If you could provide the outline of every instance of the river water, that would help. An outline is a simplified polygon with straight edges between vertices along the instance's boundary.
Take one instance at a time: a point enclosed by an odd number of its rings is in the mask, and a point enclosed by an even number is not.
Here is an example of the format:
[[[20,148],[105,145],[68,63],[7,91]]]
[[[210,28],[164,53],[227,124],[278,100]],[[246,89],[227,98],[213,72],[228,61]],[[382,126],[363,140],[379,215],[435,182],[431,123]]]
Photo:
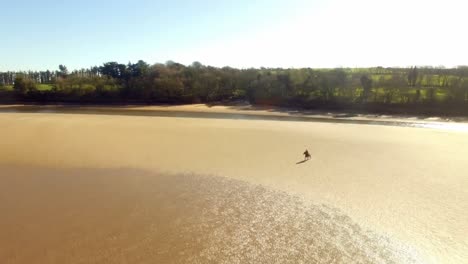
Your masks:
[[[467,263],[468,253],[468,138],[462,123],[431,123],[400,127],[389,124],[346,124],[307,122],[303,120],[249,120],[196,116],[138,116],[133,113],[129,116],[101,114],[7,113],[0,115],[2,134],[0,141],[0,210],[5,213],[0,222],[0,257],[3,263],[154,263]],[[285,153],[301,151],[307,141],[312,143],[312,160],[300,164],[300,152],[296,159],[285,158]]]

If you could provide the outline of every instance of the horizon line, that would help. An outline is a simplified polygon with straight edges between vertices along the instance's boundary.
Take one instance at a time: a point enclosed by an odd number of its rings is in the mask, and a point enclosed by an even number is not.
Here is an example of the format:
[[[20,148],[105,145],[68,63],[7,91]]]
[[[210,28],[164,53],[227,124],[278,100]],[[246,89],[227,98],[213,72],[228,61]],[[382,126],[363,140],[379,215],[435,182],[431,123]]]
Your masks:
[[[206,64],[204,64],[199,61],[194,61],[190,64],[186,64],[171,60],[167,60],[165,63],[161,62],[149,63],[143,60],[137,60],[135,63],[139,61],[143,61],[147,63],[151,66],[160,65],[167,65],[170,63],[178,64],[186,67],[190,67],[193,63],[198,62],[204,67],[210,67],[222,69],[223,68],[229,68],[241,70],[256,69],[324,69],[322,70],[331,69],[371,69],[375,68],[392,69],[406,69],[414,67],[421,68],[446,69],[456,69],[461,68],[468,67],[468,64],[464,64],[451,66],[441,65],[429,65],[417,64],[402,66],[401,65],[395,66],[384,66],[380,65],[374,66],[343,66],[343,65],[332,67],[324,67],[302,66],[295,67],[295,66],[284,67],[278,66],[261,66],[257,67],[253,66],[249,67],[238,67],[226,65],[222,66],[217,66]],[[25,72],[58,71],[60,63],[56,68],[52,70],[48,68],[44,69],[31,69],[23,70],[25,69],[7,70],[0,70],[1,73],[10,72]],[[69,69],[69,73],[76,71],[90,69],[94,67],[99,67],[106,63],[113,62],[126,65],[133,64],[132,60],[127,63],[122,63],[115,61],[106,61],[108,62],[103,62],[99,65],[95,65],[86,67]],[[65,66],[67,64],[60,64]]]

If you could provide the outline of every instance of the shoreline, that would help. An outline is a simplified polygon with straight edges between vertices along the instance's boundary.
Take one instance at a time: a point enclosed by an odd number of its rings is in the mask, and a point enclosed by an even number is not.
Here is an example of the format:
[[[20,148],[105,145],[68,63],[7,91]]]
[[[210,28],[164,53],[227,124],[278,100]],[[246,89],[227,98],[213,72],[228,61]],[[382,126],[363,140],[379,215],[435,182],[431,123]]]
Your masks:
[[[254,106],[249,104],[235,105],[215,105],[197,104],[175,105],[154,105],[150,106],[134,105],[117,106],[99,105],[77,105],[73,104],[45,105],[35,105],[14,104],[10,105],[0,105],[0,113],[51,113],[74,114],[91,114],[112,115],[135,116],[148,116],[171,117],[228,119],[266,120],[283,121],[316,122],[361,124],[395,126],[433,128],[439,128],[447,126],[451,126],[451,130],[468,130],[468,118],[458,117],[420,116],[414,115],[388,115],[367,113],[367,114],[337,111],[303,110],[299,109],[259,106]]]

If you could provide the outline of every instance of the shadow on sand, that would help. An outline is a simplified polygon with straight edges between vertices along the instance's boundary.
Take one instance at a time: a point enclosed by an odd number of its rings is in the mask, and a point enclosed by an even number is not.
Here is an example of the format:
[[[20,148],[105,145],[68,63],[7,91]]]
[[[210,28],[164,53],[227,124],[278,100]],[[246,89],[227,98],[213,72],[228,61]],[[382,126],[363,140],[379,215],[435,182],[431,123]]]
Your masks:
[[[304,160],[297,162],[296,165],[305,163],[306,162],[310,160],[311,159],[304,159]]]

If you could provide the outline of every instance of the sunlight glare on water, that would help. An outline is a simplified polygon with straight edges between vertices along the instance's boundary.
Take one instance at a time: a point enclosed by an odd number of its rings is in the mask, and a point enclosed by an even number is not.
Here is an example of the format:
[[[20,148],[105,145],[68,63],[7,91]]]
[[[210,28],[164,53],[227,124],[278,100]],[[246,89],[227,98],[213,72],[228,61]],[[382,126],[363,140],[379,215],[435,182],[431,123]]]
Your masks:
[[[361,227],[348,216],[336,208],[311,203],[297,196],[241,181],[220,177],[210,177],[198,175],[158,175],[132,170],[43,170],[16,172],[0,179],[11,188],[2,189],[4,198],[0,203],[0,207],[10,210],[8,217],[0,220],[5,236],[0,237],[0,258],[10,263],[50,263],[57,259],[62,263],[92,263],[117,262],[123,258],[134,264],[149,261],[155,263],[223,263],[227,264],[244,263],[366,263],[370,264],[387,263],[422,263],[411,249],[396,241]],[[33,199],[23,197],[26,193],[37,198]],[[41,204],[46,206],[40,210],[34,209]],[[15,207],[13,200],[19,201]]]
[[[468,132],[468,124],[464,123],[423,123],[425,124],[417,125],[415,126],[419,127],[428,128],[441,130],[459,132]]]

